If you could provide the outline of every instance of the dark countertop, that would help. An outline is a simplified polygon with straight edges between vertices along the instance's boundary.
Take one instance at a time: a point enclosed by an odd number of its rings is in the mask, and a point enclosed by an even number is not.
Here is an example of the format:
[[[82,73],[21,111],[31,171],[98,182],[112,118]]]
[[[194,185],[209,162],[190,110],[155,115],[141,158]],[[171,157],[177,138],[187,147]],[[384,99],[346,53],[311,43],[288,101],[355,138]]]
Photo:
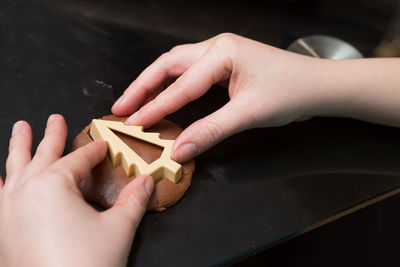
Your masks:
[[[316,118],[303,123],[295,123],[281,128],[253,129],[229,138],[197,158],[192,186],[185,197],[174,207],[163,213],[149,213],[145,216],[135,239],[129,266],[152,266],[162,264],[176,266],[199,266],[229,263],[274,245],[400,191],[400,167],[398,160],[400,141],[398,129],[351,120],[328,118]],[[4,1],[0,16],[2,41],[0,45],[0,88],[2,95],[0,110],[0,163],[4,166],[7,154],[8,140],[13,122],[23,118],[31,123],[34,131],[34,146],[40,140],[47,116],[52,113],[61,113],[66,117],[70,131],[67,148],[76,134],[92,119],[109,113],[113,102],[136,76],[161,53],[180,43],[199,40],[215,34],[219,31],[231,31],[282,47],[298,37],[313,33],[331,34],[349,41],[366,55],[371,54],[385,34],[381,29],[390,22],[385,11],[377,10],[377,17],[368,21],[368,25],[347,18],[345,12],[337,17],[330,16],[329,7],[318,5],[304,9],[301,1],[278,3],[274,1],[256,1],[246,4],[235,1],[228,10],[218,6],[210,11],[206,1],[200,2],[197,8],[187,7],[185,19],[185,29],[179,28],[174,3],[167,6],[160,1],[150,1],[142,3],[114,2],[84,2],[42,1]],[[228,94],[216,86],[207,95],[168,117],[184,127],[225,103]],[[242,9],[240,19],[228,16]],[[132,18],[140,18],[131,23],[128,11],[132,12]],[[117,14],[123,6],[126,13]],[[112,16],[105,19],[106,10]],[[147,18],[154,18],[147,23],[142,22]],[[353,31],[364,34],[354,36]],[[200,19],[207,21],[204,27]],[[367,9],[360,14],[369,14]],[[282,9],[288,12],[281,16]],[[225,19],[214,20],[220,16]]]

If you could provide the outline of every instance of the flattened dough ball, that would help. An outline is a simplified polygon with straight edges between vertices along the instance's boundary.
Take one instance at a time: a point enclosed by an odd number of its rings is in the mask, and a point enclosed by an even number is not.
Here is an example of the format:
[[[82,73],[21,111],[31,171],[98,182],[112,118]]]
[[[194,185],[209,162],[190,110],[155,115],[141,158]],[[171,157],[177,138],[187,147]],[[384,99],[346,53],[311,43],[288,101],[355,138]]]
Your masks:
[[[111,207],[115,202],[120,192],[135,176],[130,177],[126,176],[122,166],[113,167],[110,158],[107,156],[103,161],[92,170],[87,178],[80,184],[80,188],[84,196],[87,200],[95,203],[105,208]],[[195,165],[193,160],[183,164],[182,180],[176,184],[164,178],[158,181],[155,185],[154,191],[148,206],[148,210],[163,211],[167,208],[170,207],[180,200],[190,185]],[[160,156],[163,149],[156,146],[130,136],[115,132],[116,135],[120,138],[149,164]],[[175,139],[183,131],[180,127],[169,121],[163,120],[148,129],[145,132],[156,132],[160,133],[160,138],[165,139]],[[90,124],[85,129],[78,134],[74,140],[72,146],[72,151],[92,141],[89,135]],[[100,118],[106,120],[123,121],[128,117],[118,117],[111,115]]]

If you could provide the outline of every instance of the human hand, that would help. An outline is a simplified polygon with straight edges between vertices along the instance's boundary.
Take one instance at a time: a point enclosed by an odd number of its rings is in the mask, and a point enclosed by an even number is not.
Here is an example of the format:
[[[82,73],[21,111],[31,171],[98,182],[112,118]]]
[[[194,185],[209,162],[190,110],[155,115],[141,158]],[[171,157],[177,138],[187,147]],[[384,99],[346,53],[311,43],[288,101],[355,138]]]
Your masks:
[[[220,83],[227,85],[229,93],[230,101],[221,108],[208,116],[195,122],[182,132],[175,142],[172,157],[179,162],[185,161],[204,151],[223,139],[233,134],[246,129],[255,127],[278,126],[316,115],[317,111],[324,109],[325,102],[324,93],[320,92],[319,80],[316,74],[323,72],[325,60],[312,58],[292,53],[232,34],[223,34],[202,42],[178,46],[161,56],[140,75],[129,87],[114,105],[111,111],[116,115],[126,115],[137,111],[127,119],[126,123],[149,127],[164,117],[206,93],[213,84]],[[165,91],[164,86],[176,79]]]
[[[0,266],[125,266],[136,229],[146,209],[147,203],[154,186],[151,178],[144,176],[137,177],[123,189],[113,207],[103,212],[99,212],[85,202],[77,186],[87,175],[90,169],[96,165],[105,157],[107,148],[104,142],[93,142],[80,148],[66,156],[61,158],[64,149],[67,132],[67,127],[61,115],[52,115],[48,121],[44,137],[38,147],[35,156],[31,159],[32,132],[28,123],[22,121],[15,124],[13,130],[6,167],[7,175],[4,185],[0,182]]]

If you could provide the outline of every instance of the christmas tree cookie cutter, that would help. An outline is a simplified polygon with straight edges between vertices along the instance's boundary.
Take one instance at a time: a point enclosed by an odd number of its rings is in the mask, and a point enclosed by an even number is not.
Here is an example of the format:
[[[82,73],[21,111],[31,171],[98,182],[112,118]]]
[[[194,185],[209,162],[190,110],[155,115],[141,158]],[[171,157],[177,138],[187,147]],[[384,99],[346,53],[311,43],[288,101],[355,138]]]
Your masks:
[[[127,176],[137,176],[143,174],[147,174],[152,176],[155,182],[163,178],[166,178],[174,183],[178,183],[182,177],[182,166],[171,159],[171,153],[174,140],[165,140],[160,138],[159,133],[144,132],[142,126],[125,125],[123,122],[97,119],[93,119],[91,125],[90,130],[90,134],[93,140],[103,140],[107,142],[108,150],[113,166],[115,167],[121,164]],[[163,151],[160,157],[156,160],[149,164],[145,161],[116,135],[113,130],[136,138],[158,146],[163,147]]]

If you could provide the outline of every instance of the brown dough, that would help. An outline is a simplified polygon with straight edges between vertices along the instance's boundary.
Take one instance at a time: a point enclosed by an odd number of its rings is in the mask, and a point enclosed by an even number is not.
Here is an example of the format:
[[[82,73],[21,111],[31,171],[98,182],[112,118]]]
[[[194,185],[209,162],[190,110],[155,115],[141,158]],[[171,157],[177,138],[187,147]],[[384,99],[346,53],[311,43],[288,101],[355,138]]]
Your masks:
[[[80,188],[85,198],[90,201],[100,205],[105,208],[111,207],[115,202],[120,192],[135,176],[130,177],[126,176],[123,169],[120,165],[114,168],[108,155],[101,163],[94,168],[86,179],[80,184]],[[194,168],[194,159],[183,164],[183,175],[181,181],[176,184],[166,179],[161,179],[156,183],[153,194],[148,205],[148,210],[163,211],[180,200],[190,185]],[[120,133],[116,133],[119,137],[147,162],[149,163],[155,160],[161,155],[162,149],[146,142]],[[180,127],[169,121],[163,120],[148,129],[145,132],[159,132],[162,139],[175,139],[183,131]],[[77,135],[72,145],[72,151],[92,141],[89,135],[90,125],[88,125],[82,132]],[[117,121],[123,121],[128,117],[117,117],[109,114],[101,119]]]

